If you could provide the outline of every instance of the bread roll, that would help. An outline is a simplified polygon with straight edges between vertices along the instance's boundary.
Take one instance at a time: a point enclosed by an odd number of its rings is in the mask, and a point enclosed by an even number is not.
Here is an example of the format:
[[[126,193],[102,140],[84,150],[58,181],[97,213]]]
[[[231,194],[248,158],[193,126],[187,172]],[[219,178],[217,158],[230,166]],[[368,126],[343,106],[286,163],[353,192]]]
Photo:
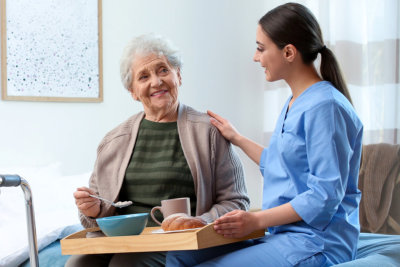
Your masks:
[[[202,227],[206,225],[206,222],[205,222],[199,218],[193,217],[190,216],[184,213],[176,213],[178,214],[173,214],[169,216],[164,219],[161,226],[164,231],[169,231],[180,230],[196,228]]]

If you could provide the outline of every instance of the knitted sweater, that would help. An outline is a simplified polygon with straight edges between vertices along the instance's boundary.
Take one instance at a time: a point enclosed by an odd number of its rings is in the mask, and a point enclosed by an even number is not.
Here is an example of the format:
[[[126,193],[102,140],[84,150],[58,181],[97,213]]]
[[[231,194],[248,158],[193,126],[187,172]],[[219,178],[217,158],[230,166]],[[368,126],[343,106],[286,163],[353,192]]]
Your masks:
[[[193,177],[197,199],[196,214],[206,221],[211,222],[222,215],[235,209],[248,210],[249,203],[242,164],[232,145],[224,139],[215,127],[211,125],[208,116],[180,103],[178,113],[178,131],[184,153]],[[118,196],[135,143],[140,123],[144,116],[144,111],[134,115],[106,135],[99,145],[94,169],[90,179],[89,186],[101,196],[114,201],[118,201]],[[115,214],[115,208],[107,203],[102,202],[99,217],[111,216]],[[80,213],[81,224],[85,227],[93,227],[97,225],[95,220]]]

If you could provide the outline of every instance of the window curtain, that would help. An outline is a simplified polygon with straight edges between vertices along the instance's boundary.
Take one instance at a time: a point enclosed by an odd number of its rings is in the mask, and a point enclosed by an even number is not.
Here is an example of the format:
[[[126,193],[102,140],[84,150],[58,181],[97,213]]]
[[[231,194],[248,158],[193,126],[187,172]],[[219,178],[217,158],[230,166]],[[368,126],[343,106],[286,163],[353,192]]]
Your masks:
[[[364,144],[382,143],[400,144],[400,84],[399,80],[400,72],[400,47],[399,43],[400,35],[400,1],[396,0],[309,0],[299,2],[307,6],[313,12],[320,24],[326,45],[334,52],[340,65],[351,94],[354,106],[364,125]],[[291,93],[287,85],[282,81],[266,84],[264,94],[265,109],[264,134],[264,141],[268,144],[278,116],[284,102]],[[319,70],[318,59],[316,65]]]

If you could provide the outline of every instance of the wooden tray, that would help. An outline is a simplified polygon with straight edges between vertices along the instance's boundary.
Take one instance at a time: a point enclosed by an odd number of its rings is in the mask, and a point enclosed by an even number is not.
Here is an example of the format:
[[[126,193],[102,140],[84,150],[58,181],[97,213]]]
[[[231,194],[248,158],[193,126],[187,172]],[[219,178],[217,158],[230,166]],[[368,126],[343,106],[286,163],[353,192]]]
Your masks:
[[[62,255],[86,254],[120,253],[135,252],[169,251],[176,250],[194,250],[232,243],[264,236],[264,230],[256,231],[249,235],[242,238],[225,238],[214,231],[212,223],[202,228],[183,232],[157,234],[152,232],[161,228],[159,227],[148,227],[139,235],[108,237],[104,237],[86,238],[86,233],[91,232],[99,231],[98,227],[83,230],[70,235],[61,240]]]

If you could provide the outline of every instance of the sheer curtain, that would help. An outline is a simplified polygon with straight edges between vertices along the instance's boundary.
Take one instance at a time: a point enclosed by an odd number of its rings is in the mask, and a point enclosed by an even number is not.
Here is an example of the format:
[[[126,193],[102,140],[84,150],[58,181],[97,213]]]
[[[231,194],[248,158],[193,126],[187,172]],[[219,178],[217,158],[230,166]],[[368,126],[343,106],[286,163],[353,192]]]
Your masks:
[[[314,14],[320,23],[326,44],[335,54],[340,64],[351,94],[355,108],[364,124],[364,144],[377,143],[382,142],[396,144],[400,144],[400,84],[399,80],[400,72],[400,47],[399,43],[400,35],[400,1],[394,0],[309,0],[299,2],[307,6]],[[276,119],[285,100],[290,94],[290,90],[284,82],[265,84],[264,100],[265,104],[265,115],[264,130],[265,142],[267,143],[275,125]]]

